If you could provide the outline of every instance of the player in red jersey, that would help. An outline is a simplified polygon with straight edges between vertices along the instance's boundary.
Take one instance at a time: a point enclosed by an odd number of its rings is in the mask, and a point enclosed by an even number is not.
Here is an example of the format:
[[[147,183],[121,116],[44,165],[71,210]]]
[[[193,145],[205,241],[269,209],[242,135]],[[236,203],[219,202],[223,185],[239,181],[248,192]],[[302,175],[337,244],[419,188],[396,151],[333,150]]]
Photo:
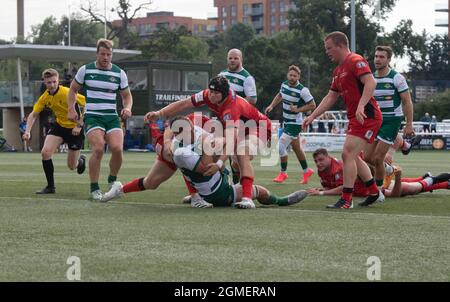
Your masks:
[[[224,161],[229,155],[233,155],[238,164],[241,175],[240,180],[243,190],[241,205],[244,207],[255,207],[252,198],[252,189],[254,176],[254,172],[251,163],[252,156],[256,154],[257,148],[260,143],[269,140],[271,136],[271,122],[265,115],[261,113],[253,106],[244,99],[231,90],[228,80],[222,76],[215,76],[210,82],[207,89],[201,91],[188,98],[175,102],[155,112],[150,112],[145,115],[145,120],[153,120],[165,117],[169,117],[181,112],[198,107],[206,105],[211,111],[215,113],[224,126],[224,136],[226,141],[227,151],[216,163],[211,164],[210,168],[205,175],[211,175],[218,171],[222,166]],[[242,123],[246,123],[244,128]]]
[[[327,54],[332,61],[340,64],[334,69],[332,83],[329,91],[320,104],[303,122],[303,126],[306,130],[314,119],[332,107],[337,101],[340,95],[343,99],[346,107],[349,123],[342,154],[343,164],[343,191],[341,197],[335,204],[326,207],[331,208],[343,208],[347,209],[353,207],[352,196],[355,180],[358,174],[369,190],[370,195],[358,205],[367,206],[378,200],[382,201],[384,197],[377,187],[367,164],[358,156],[363,149],[375,139],[382,122],[382,114],[373,96],[376,84],[368,63],[363,57],[349,50],[347,36],[341,32],[333,32],[326,37],[324,43]]]
[[[343,163],[335,158],[331,157],[328,153],[326,149],[321,148],[316,150],[313,154],[313,158],[317,168],[320,179],[321,184],[324,189],[314,188],[310,188],[306,190],[310,195],[338,195],[342,194],[343,186]],[[364,184],[361,179],[357,178],[354,185],[354,190],[353,194],[356,196],[361,196],[365,197],[368,196],[368,190]]]
[[[400,197],[408,195],[416,195],[423,192],[427,192],[440,189],[450,189],[450,173],[443,173],[433,177],[428,173],[421,177],[415,178],[401,178],[401,170],[399,166],[394,166],[393,170],[390,175],[386,174],[382,190],[386,197]],[[319,177],[323,188],[309,188],[306,190],[309,195],[341,195],[343,188],[343,166],[342,162],[330,156],[326,149],[321,148],[316,150],[313,154],[314,161],[317,167]],[[369,191],[361,180],[357,178],[354,185],[354,195],[364,197],[369,196]]]

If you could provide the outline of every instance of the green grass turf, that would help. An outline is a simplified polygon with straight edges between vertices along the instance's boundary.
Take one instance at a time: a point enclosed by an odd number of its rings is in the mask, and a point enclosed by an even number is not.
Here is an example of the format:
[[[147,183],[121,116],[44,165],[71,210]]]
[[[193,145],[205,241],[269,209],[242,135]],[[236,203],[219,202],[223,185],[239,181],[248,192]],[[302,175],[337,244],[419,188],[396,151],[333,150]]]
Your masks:
[[[87,174],[79,176],[65,167],[66,154],[56,154],[54,158],[57,193],[48,197],[33,193],[45,185],[39,154],[13,153],[0,153],[0,281],[66,281],[67,261],[68,256],[79,256],[81,263],[81,281],[367,281],[368,256],[378,256],[381,261],[381,281],[450,281],[450,190],[442,190],[409,197],[388,199],[384,204],[378,204],[370,208],[356,208],[349,210],[327,210],[325,205],[337,201],[336,197],[311,197],[291,207],[261,206],[254,210],[242,210],[227,208],[197,209],[181,204],[181,200],[187,193],[179,172],[157,190],[130,194],[118,201],[102,204],[87,201],[89,187]],[[396,161],[403,167],[404,176],[415,177],[430,171],[434,174],[450,171],[450,152],[413,152],[408,156],[396,154]],[[278,167],[259,167],[259,160],[254,161],[257,183],[265,186],[280,196],[307,187],[298,184],[300,176],[298,165],[291,154],[288,169],[290,178],[283,185],[271,182],[278,172]],[[123,166],[118,178],[123,182],[145,175],[155,159],[154,153],[125,153]],[[100,186],[105,190],[109,155],[104,155]],[[308,186],[320,186],[315,173]],[[311,154],[307,153],[308,161],[312,166]],[[355,203],[362,199],[355,198]]]

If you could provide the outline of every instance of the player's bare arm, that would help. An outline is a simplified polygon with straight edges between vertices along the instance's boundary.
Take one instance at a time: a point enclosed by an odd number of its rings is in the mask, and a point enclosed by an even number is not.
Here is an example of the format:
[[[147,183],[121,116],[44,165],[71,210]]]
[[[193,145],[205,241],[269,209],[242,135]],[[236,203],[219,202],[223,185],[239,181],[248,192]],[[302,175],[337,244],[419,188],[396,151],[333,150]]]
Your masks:
[[[127,119],[131,117],[132,115],[132,108],[133,102],[132,95],[129,88],[125,89],[120,92],[122,99],[123,108],[121,111],[121,115],[122,119]]]
[[[364,112],[365,107],[372,97],[374,93],[376,86],[376,81],[372,74],[368,73],[369,74],[362,75],[359,79],[363,85],[364,87],[362,95],[359,101],[359,102],[355,115],[358,122],[362,124],[364,123],[364,119],[368,117],[366,115]]]
[[[337,102],[339,95],[338,91],[329,90],[328,94],[324,97],[319,105],[311,114],[311,115],[306,118],[305,119],[302,126],[305,131],[314,120],[315,118],[319,116],[323,113],[328,110]]]
[[[402,107],[405,118],[406,125],[403,129],[403,134],[407,137],[415,135],[412,123],[413,121],[413,106],[410,93],[408,90],[401,93],[400,92],[400,96],[402,103]]]
[[[271,103],[264,111],[265,115],[266,114],[270,112],[282,101],[282,97],[280,93],[278,93],[274,98]]]
[[[191,100],[190,96],[189,98],[183,99],[170,104],[167,106],[158,111],[153,111],[149,112],[144,116],[144,120],[147,121],[152,121],[157,120],[163,118],[167,118],[172,116],[180,112],[184,111],[188,109],[194,108],[194,106],[191,101]]]
[[[31,137],[30,133],[33,126],[38,115],[34,111],[30,113],[27,119],[26,129],[25,132],[22,137],[25,141],[29,141],[30,137]]]
[[[302,112],[302,113],[310,111],[315,109],[316,107],[316,105],[314,99],[303,106],[299,107],[295,105],[291,105],[290,108],[291,111],[298,113]]]
[[[81,87],[74,79],[71,83],[67,99],[68,109],[68,119],[75,122],[79,120],[79,117],[77,111],[76,113],[75,105],[77,101],[77,94]]]

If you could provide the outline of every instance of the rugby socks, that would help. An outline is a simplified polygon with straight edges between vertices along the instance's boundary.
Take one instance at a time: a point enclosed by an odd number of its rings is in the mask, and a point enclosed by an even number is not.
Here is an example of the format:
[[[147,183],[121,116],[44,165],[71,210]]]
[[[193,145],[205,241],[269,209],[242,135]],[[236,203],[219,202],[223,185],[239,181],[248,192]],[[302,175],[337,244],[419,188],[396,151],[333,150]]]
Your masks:
[[[352,200],[353,188],[350,188],[344,187],[341,195],[341,199],[346,200],[344,201],[351,202]]]
[[[419,178],[401,178],[401,182],[411,183],[412,182],[419,182],[424,179],[421,177],[417,177]]]
[[[377,185],[374,180],[373,178],[366,182],[365,183],[366,188],[369,190],[369,195],[377,195],[379,192]],[[382,180],[381,182],[381,186],[383,184]]]
[[[95,191],[100,190],[100,188],[98,182],[94,182],[90,184],[90,191],[91,193]]]
[[[117,176],[109,175],[107,181],[109,182],[107,183],[112,183],[116,181],[117,180]]]
[[[287,167],[288,163],[286,160],[286,162],[282,162],[280,163],[281,167],[281,172],[285,172],[287,171]]]
[[[252,191],[254,179],[251,177],[246,177],[246,176],[241,178],[240,183],[242,187],[242,197],[252,199]]]
[[[55,188],[54,179],[54,168],[53,164],[52,159],[48,159],[50,160],[42,160],[43,169],[46,177],[47,183],[47,187],[50,188]]]
[[[307,161],[305,160],[301,160],[299,161],[301,166],[302,167],[304,172],[307,172],[308,166]]]
[[[381,187],[383,184],[383,179],[376,179],[376,185],[377,187]]]
[[[288,205],[288,197],[278,197],[274,194],[270,192],[269,193],[268,202],[271,204],[276,204],[280,206],[283,206]]]
[[[421,183],[423,188],[422,190],[423,192],[427,192],[440,189],[448,189],[449,187],[449,186],[448,182],[444,181],[444,182],[437,183],[429,186],[424,186],[424,183],[420,182]]]
[[[144,178],[137,178],[139,179],[134,179],[134,180],[124,185],[123,188],[122,187],[124,193],[137,192],[146,190],[144,186]]]

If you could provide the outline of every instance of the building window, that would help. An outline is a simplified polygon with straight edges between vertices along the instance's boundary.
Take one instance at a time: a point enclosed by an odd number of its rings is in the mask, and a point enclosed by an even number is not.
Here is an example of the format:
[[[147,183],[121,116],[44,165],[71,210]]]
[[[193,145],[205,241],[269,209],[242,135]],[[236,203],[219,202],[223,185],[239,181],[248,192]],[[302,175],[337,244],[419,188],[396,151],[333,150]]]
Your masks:
[[[181,87],[181,72],[178,70],[172,70],[154,69],[153,72],[153,84],[154,90],[173,91],[179,91]]]
[[[285,15],[280,15],[280,23],[279,21],[280,26],[284,26],[285,24],[286,19]]]
[[[270,2],[271,12],[271,13],[275,13],[276,11],[276,2],[273,0]]]
[[[147,69],[129,69],[131,70],[127,70],[128,83],[129,83],[130,90],[135,91],[142,90],[146,90],[148,89],[147,84]]]
[[[226,22],[223,18],[222,23],[222,29],[224,32],[227,28]]]
[[[281,0],[279,4],[280,12],[281,13],[285,12],[286,10],[285,4],[283,0]]]
[[[222,16],[223,18],[227,17],[227,7],[225,6],[223,7],[222,8]]]
[[[236,17],[237,14],[236,7],[235,5],[231,5],[231,15],[232,17]]]
[[[236,19],[232,19],[231,21],[231,25],[235,25],[237,22],[237,20]]]
[[[209,75],[208,72],[190,71],[185,71],[183,77],[184,80],[183,91],[194,91],[196,92],[201,90],[208,86]]]
[[[245,16],[249,16],[250,14],[250,12],[248,4],[243,4],[243,15]]]
[[[275,26],[276,24],[276,17],[277,16],[273,15],[271,17],[271,26]]]

